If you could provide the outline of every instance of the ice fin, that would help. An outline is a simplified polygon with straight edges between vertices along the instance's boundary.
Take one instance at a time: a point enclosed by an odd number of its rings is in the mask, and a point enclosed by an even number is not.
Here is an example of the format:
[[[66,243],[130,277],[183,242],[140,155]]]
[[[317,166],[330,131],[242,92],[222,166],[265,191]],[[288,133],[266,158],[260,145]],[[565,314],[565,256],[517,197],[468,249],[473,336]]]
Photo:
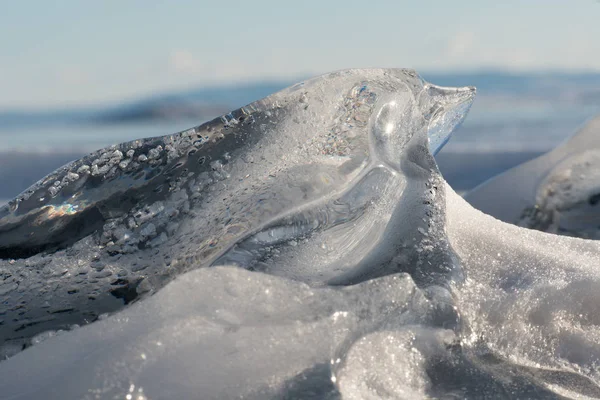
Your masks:
[[[475,87],[467,87],[457,88],[436,86],[432,84],[427,84],[424,89],[420,101],[424,117],[429,120],[428,133],[430,150],[433,155],[437,154],[450,138],[453,131],[458,128],[465,118],[474,100],[476,92]]]

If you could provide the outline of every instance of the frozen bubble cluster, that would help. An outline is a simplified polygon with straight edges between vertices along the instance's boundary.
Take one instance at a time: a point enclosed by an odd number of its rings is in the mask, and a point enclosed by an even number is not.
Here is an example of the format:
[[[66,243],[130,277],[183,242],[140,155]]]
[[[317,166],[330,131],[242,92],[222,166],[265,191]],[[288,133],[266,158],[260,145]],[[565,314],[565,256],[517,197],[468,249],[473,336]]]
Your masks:
[[[443,181],[433,157],[465,117],[475,94],[472,88],[442,88],[423,81],[413,70],[346,70],[311,79],[186,132],[121,144],[95,153],[55,171],[0,210],[0,348],[6,360],[0,363],[0,393],[6,398],[90,399],[233,398],[393,399],[404,398],[529,398],[600,397],[598,362],[600,355],[600,314],[598,310],[600,246],[595,242],[538,232],[503,223],[472,208]],[[564,185],[558,179],[542,186]]]

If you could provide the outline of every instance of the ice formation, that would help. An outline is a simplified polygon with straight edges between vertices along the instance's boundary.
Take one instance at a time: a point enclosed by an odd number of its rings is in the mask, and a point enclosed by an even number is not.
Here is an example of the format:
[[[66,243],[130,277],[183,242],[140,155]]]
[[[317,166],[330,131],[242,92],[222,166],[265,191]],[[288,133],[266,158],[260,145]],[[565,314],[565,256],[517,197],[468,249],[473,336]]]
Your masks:
[[[200,126],[175,135],[133,141],[99,151],[53,172],[0,210],[0,263],[3,323],[0,327],[0,339],[7,354],[28,344],[28,340],[45,331],[63,329],[88,323],[104,313],[114,311],[144,294],[153,293],[173,277],[191,269],[213,265],[236,265],[317,284],[357,282],[414,265],[420,278],[446,286],[456,266],[445,251],[443,232],[426,232],[433,219],[442,218],[433,201],[439,181],[434,160],[427,149],[430,132],[433,150],[442,145],[471,104],[475,90],[437,87],[423,81],[415,72],[407,70],[347,70],[308,80]],[[432,242],[432,251],[393,261],[398,246],[414,246],[413,240]],[[434,258],[439,271],[419,267]]]
[[[486,213],[507,222],[530,228],[559,234],[600,240],[600,116],[590,121],[572,137],[554,150],[492,179],[471,191],[465,197],[472,205]]]
[[[443,181],[432,156],[464,118],[475,90],[434,87],[409,70],[348,70],[309,80],[191,131],[176,135],[124,144],[80,160],[51,175],[4,209],[1,225],[3,322],[0,326],[5,354],[26,343],[34,345],[0,363],[0,393],[7,399],[123,398],[128,399],[203,398],[411,399],[418,398],[599,398],[600,316],[598,309],[600,246],[597,242],[548,234],[503,223],[471,207]],[[70,323],[85,324],[107,310],[113,312],[92,323],[67,332]]]

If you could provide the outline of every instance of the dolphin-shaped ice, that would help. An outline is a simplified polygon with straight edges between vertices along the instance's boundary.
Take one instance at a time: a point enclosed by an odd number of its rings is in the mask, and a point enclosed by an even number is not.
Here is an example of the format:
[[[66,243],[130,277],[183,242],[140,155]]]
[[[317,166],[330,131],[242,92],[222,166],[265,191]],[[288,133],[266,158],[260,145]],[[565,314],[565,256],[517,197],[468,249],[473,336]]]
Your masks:
[[[451,256],[443,228],[443,185],[432,154],[439,150],[466,115],[475,94],[474,88],[443,88],[425,82],[413,70],[395,69],[344,70],[308,80],[192,129],[173,135],[132,141],[97,151],[50,174],[0,210],[0,292],[7,300],[0,305],[5,323],[0,326],[0,341],[19,343],[40,332],[93,321],[102,313],[116,310],[144,293],[154,292],[183,271],[213,265],[234,264],[300,280],[314,285],[349,284],[407,269],[421,286],[448,287],[452,281],[462,279],[457,260]]]

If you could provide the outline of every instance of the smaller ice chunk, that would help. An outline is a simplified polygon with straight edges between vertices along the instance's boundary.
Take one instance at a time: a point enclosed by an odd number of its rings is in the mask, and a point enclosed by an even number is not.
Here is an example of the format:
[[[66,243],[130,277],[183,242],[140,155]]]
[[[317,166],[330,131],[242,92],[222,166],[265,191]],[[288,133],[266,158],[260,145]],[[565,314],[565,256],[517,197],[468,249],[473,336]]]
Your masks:
[[[465,198],[470,204],[484,212],[506,222],[549,232],[587,238],[600,239],[600,158],[600,115],[590,121],[566,142],[552,151],[512,169],[484,183],[467,194]]]

